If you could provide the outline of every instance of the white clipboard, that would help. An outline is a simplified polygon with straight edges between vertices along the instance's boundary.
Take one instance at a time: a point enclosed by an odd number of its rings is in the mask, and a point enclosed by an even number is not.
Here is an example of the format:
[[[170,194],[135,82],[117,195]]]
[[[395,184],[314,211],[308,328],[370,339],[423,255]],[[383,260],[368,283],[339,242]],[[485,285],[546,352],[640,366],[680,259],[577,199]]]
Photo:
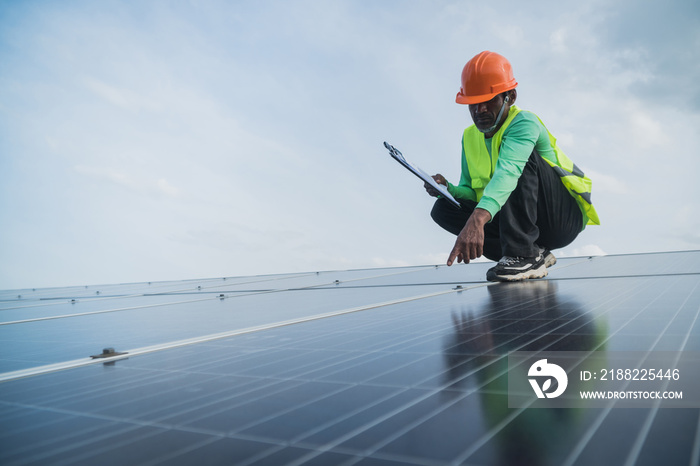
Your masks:
[[[432,177],[416,166],[407,161],[399,150],[386,142],[384,142],[384,146],[389,150],[391,156],[403,166],[435,189],[440,192],[441,195],[457,208],[461,207],[459,203],[448,191],[446,186],[437,183]]]

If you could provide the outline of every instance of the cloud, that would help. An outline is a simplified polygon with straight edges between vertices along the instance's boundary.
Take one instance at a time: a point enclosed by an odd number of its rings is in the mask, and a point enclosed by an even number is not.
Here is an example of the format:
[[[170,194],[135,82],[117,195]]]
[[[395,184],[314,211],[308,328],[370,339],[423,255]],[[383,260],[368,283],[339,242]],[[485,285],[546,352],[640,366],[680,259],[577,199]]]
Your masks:
[[[372,267],[403,267],[412,265],[416,265],[409,262],[410,261],[395,259],[389,259],[381,257],[375,257],[371,259]]]
[[[671,213],[669,222],[676,226],[669,236],[679,241],[682,246],[696,249],[700,247],[700,206],[686,202],[676,206],[675,211]]]
[[[673,234],[672,236],[684,243],[686,247],[693,249],[700,249],[700,233],[696,231],[693,231],[680,234]]]
[[[690,109],[700,104],[700,91],[697,86],[697,78],[700,73],[700,2],[684,0],[668,0],[661,9],[653,2],[640,2],[633,0],[621,0],[609,4],[605,27],[600,29],[600,41],[610,49],[639,51],[636,57],[620,57],[624,66],[630,68],[645,68],[648,78],[631,83],[630,90],[640,100],[666,105],[679,106]]]
[[[666,147],[670,141],[662,122],[658,119],[653,117],[649,111],[645,111],[642,109],[636,108],[630,111],[631,116],[630,123],[631,140],[638,148],[661,147]]]
[[[164,178],[154,178],[141,176],[121,170],[116,169],[109,167],[97,167],[81,165],[76,165],[73,170],[77,173],[99,181],[106,181],[141,194],[154,194],[163,195],[174,198],[179,195],[180,190],[171,184]]]
[[[172,186],[166,179],[162,178],[157,180],[157,186],[160,191],[165,194],[172,197],[176,197],[179,193],[179,189],[173,186]]]
[[[618,177],[597,172],[593,170],[586,170],[585,173],[593,182],[593,192],[595,196],[599,193],[604,193],[622,195],[631,193],[631,190],[626,181]]]
[[[92,92],[115,106],[132,111],[136,111],[142,109],[154,110],[158,108],[155,102],[143,95],[128,89],[121,89],[91,77],[85,77],[83,80],[87,88]]]
[[[558,29],[557,29],[551,33],[549,42],[551,47],[554,52],[562,54],[567,52],[568,48],[566,43],[568,38],[568,29],[563,27]]]

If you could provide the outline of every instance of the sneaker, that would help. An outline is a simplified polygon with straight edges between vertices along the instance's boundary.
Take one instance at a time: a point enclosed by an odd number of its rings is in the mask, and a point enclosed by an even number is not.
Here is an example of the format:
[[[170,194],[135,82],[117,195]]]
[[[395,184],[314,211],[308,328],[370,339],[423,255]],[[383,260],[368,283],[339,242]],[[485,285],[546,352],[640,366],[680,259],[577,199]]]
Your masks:
[[[547,275],[545,260],[545,256],[539,253],[538,257],[530,258],[504,256],[495,267],[488,270],[486,275],[487,281],[519,281],[532,278],[541,278]]]
[[[544,258],[545,265],[547,268],[551,267],[556,264],[557,260],[556,258],[550,250],[546,248],[540,248],[540,254],[545,257]]]

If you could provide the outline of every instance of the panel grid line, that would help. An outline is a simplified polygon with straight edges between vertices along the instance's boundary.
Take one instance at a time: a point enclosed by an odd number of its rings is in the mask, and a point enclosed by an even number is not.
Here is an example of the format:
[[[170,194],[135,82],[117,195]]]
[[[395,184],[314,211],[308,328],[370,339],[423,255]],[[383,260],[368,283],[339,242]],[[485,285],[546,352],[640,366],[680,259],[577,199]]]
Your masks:
[[[448,385],[439,387],[426,394],[375,420],[370,424],[361,427],[335,441],[321,447],[297,461],[291,463],[290,466],[295,466],[300,465],[324,452],[329,451],[346,441],[362,432],[363,432],[411,407],[446,388],[455,382],[453,381]],[[487,443],[502,428],[505,424],[497,429],[492,429],[486,434],[475,444],[480,446]],[[507,356],[501,356],[501,357],[474,369],[457,380],[462,380],[472,375],[476,372],[502,359]],[[466,461],[478,448],[468,448],[459,458],[456,462]],[[486,386],[491,382],[507,373],[507,371],[498,374],[487,380],[482,386]],[[380,443],[381,446],[368,450],[370,456],[386,443]],[[475,393],[479,389],[474,389],[467,394]],[[562,335],[559,340],[563,339],[567,335]],[[518,413],[522,412],[524,408],[518,411]],[[520,346],[525,347],[529,343]],[[614,300],[617,296],[610,299]],[[640,309],[639,313],[643,312]],[[519,350],[517,348],[513,351]]]
[[[568,456],[562,466],[568,466],[573,465],[585,447],[589,442],[600,426],[613,408],[615,402],[611,401],[596,419],[586,433],[582,435],[581,439]],[[661,337],[661,333],[655,343],[656,345]],[[697,287],[697,284],[693,289],[694,291]],[[651,303],[644,307],[646,309]],[[627,386],[628,384],[623,385]]]
[[[658,411],[661,404],[661,400],[657,398],[654,402],[645,420],[634,444],[625,461],[624,466],[633,466],[637,461]],[[679,352],[674,363],[674,368],[680,360],[680,354],[686,346],[692,329],[694,325],[698,320],[698,316],[700,313],[700,308],[698,308],[692,323],[689,327],[688,331],[680,347]],[[690,294],[679,308],[674,317],[660,334],[654,345],[651,349],[657,344],[663,334],[671,324],[673,319],[681,312],[682,306],[686,304],[690,298]],[[671,381],[666,380],[660,390],[665,390]],[[691,291],[691,295],[697,289],[698,285]]]

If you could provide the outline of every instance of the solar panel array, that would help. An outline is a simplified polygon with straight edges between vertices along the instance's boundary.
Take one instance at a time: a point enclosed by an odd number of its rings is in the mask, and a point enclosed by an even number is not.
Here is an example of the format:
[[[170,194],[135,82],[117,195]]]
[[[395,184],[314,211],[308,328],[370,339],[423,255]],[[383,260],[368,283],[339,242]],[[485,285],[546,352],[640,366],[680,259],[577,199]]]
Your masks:
[[[619,408],[508,409],[507,354],[513,351],[700,351],[700,251],[560,259],[546,279],[513,284],[484,282],[488,262],[448,267],[428,266],[47,289],[0,291],[0,464],[183,464],[351,464],[372,465],[510,464],[619,465],[698,464],[700,453],[700,409]],[[91,359],[105,348],[128,354],[106,359]]]

